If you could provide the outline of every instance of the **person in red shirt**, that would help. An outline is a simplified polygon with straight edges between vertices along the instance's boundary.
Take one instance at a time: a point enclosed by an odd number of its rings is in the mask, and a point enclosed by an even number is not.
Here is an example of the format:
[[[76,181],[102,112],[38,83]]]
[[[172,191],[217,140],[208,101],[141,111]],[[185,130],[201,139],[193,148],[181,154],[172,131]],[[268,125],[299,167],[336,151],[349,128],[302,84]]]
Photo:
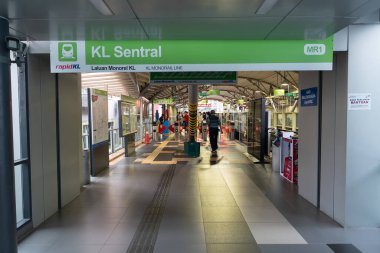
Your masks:
[[[187,111],[185,111],[185,115],[183,117],[183,125],[185,129],[186,133],[188,131],[189,119],[189,115]]]

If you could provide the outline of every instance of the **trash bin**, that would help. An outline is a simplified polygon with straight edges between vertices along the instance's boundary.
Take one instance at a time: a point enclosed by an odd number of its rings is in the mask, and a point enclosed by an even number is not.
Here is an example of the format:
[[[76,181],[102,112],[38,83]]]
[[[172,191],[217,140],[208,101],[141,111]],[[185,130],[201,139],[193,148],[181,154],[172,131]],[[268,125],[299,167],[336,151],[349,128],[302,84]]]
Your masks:
[[[82,173],[82,180],[81,184],[82,186],[85,185],[90,184],[90,154],[89,150],[83,150],[83,154],[82,156],[83,160]]]
[[[174,129],[175,133],[175,140],[178,141],[180,140],[179,124],[178,122],[175,122],[174,127],[175,131]]]

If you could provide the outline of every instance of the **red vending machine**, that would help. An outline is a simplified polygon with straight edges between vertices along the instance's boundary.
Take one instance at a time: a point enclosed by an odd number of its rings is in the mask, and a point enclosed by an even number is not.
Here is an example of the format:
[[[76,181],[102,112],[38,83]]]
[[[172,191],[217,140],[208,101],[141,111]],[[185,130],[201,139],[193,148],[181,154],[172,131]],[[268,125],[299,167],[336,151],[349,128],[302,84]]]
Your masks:
[[[298,140],[296,139],[291,139],[283,138],[283,140],[284,144],[289,146],[288,152],[289,153],[284,155],[283,168],[281,175],[289,181],[295,184],[298,184]]]

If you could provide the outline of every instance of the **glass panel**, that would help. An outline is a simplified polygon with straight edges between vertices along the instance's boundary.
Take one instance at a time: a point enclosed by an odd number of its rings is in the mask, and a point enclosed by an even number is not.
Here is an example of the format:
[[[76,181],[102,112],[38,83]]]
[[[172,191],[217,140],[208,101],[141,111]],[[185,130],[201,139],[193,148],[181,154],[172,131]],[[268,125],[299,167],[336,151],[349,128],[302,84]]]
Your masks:
[[[109,154],[112,154],[114,152],[113,143],[113,122],[109,122],[108,125],[108,139],[110,140],[109,143]]]
[[[16,166],[15,167],[15,183],[16,203],[16,216],[17,224],[25,219],[24,215],[23,192],[23,175],[22,171],[23,169],[23,165],[18,165]]]
[[[131,132],[133,132],[137,131],[137,121],[138,123],[137,119],[138,115],[136,106],[132,105],[130,107],[131,118],[130,119],[131,128]]]
[[[279,113],[277,115],[277,126],[281,128],[282,128],[283,122],[284,118],[283,120],[283,114]]]
[[[89,128],[88,124],[83,124],[82,127],[82,145],[84,150],[88,150],[89,148]]]
[[[87,89],[83,89],[81,90],[82,102],[82,145],[84,150],[88,150],[89,148],[89,126],[88,122],[89,116],[88,97],[88,91]]]
[[[13,143],[14,151],[14,161],[25,159],[24,163],[14,167],[16,214],[17,227],[21,226],[28,219],[30,219],[30,202],[29,195],[30,191],[29,182],[29,173],[28,160],[29,156],[28,152],[27,109],[27,105],[25,71],[25,67],[23,63],[19,67],[15,64],[11,64],[11,84],[12,106]],[[11,54],[11,59],[15,60],[12,53]]]
[[[13,134],[13,144],[14,160],[18,160],[22,158],[21,134],[20,119],[20,98],[18,74],[18,68],[16,64],[11,64],[11,72],[12,94],[12,112]],[[13,58],[13,54],[11,52],[11,58]]]
[[[293,114],[289,113],[286,114],[286,119],[285,124],[287,128],[292,128],[293,116]]]
[[[253,146],[254,150],[253,152],[255,157],[259,159],[260,158],[261,150],[261,145],[262,147],[263,143],[261,143],[261,134],[262,114],[262,101],[260,100],[255,100],[254,106],[253,111],[254,109],[254,121],[253,140]]]
[[[113,132],[113,137],[114,145],[113,143],[115,151],[120,150],[122,147],[122,139],[123,138],[119,137],[119,129],[114,129]]]

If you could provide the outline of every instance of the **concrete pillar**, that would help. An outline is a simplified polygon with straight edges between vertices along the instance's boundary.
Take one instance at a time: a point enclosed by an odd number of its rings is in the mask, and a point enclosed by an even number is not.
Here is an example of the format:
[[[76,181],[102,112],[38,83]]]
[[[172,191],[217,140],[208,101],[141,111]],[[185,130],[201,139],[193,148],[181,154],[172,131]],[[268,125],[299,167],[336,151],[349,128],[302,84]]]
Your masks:
[[[14,167],[13,152],[13,139],[12,120],[11,97],[10,64],[10,60],[9,51],[6,47],[5,38],[9,33],[9,24],[7,19],[0,17],[0,106],[0,187],[0,252],[14,253],[17,252],[16,233],[16,220]]]
[[[196,140],[197,126],[197,114],[198,94],[198,85],[189,85],[189,141],[191,142],[195,142]]]
[[[139,121],[140,127],[140,131],[141,141],[144,142],[145,136],[146,131],[148,131],[148,129],[145,129],[143,119],[143,106],[144,102],[143,98],[139,98],[140,104],[140,123]]]
[[[188,85],[189,95],[189,141],[185,143],[184,147],[185,153],[191,157],[199,157],[200,153],[200,143],[196,143],[197,123],[197,115],[198,93],[198,86],[196,85]]]

